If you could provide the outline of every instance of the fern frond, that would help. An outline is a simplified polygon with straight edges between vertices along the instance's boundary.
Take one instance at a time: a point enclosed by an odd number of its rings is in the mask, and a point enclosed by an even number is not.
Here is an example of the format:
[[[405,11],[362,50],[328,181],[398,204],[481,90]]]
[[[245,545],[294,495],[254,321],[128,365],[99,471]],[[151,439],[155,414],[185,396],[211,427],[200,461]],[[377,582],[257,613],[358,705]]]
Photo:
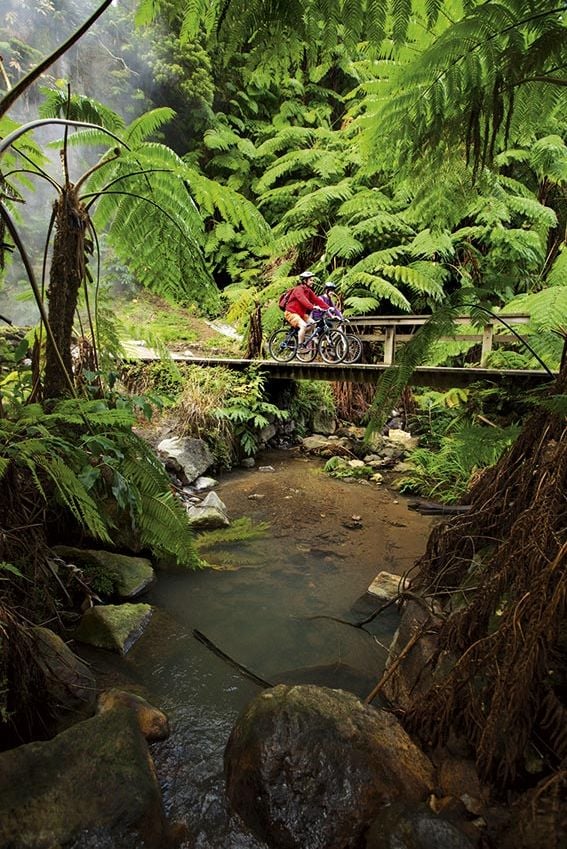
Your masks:
[[[296,171],[306,171],[327,180],[331,178],[341,178],[346,170],[346,165],[341,154],[332,151],[313,148],[302,150],[291,151],[281,157],[267,169],[255,186],[256,193],[260,195],[273,186],[279,179]]]
[[[383,193],[375,189],[361,189],[353,197],[342,204],[338,211],[339,216],[349,219],[349,223],[355,223],[361,220],[366,219],[385,211],[393,212],[393,201]]]
[[[520,295],[506,305],[506,311],[523,312],[530,315],[530,323],[536,331],[547,331],[554,330],[563,334],[567,334],[567,284],[564,280],[563,286],[555,286],[533,293]]]
[[[215,212],[219,212],[224,220],[237,227],[241,227],[256,245],[269,245],[272,239],[271,228],[253,204],[241,195],[225,186],[221,186],[215,181],[207,178],[190,168],[186,168],[185,177],[194,195],[196,201],[203,211],[211,215]]]
[[[100,102],[83,95],[73,94],[69,97],[66,90],[58,88],[54,89],[42,88],[41,92],[44,98],[39,107],[39,115],[43,118],[66,118],[77,121],[82,121],[99,125],[117,134],[121,134],[125,127],[125,123],[122,117]],[[108,135],[104,143],[108,145]]]
[[[437,257],[447,260],[453,257],[455,252],[452,236],[447,232],[432,232],[428,227],[418,232],[409,245],[408,248],[412,256],[433,259]]]
[[[263,157],[274,156],[284,150],[297,149],[301,149],[312,144],[315,138],[315,129],[301,126],[286,126],[281,129],[271,138],[267,139],[257,147],[256,151],[257,157]]]
[[[313,225],[295,230],[291,230],[281,236],[276,237],[273,244],[273,249],[276,255],[286,254],[290,250],[296,248],[312,239],[317,234],[317,228]]]
[[[350,259],[360,255],[364,248],[363,244],[353,234],[349,227],[342,225],[336,225],[330,229],[327,236],[326,253],[329,257],[338,257]]]
[[[430,296],[435,300],[441,300],[443,296],[443,290],[442,281],[436,278],[435,264],[431,263],[421,263],[417,262],[407,266],[384,265],[381,270],[383,274],[393,278],[396,282],[404,284],[414,291],[426,294]],[[436,271],[442,271],[440,268]]]
[[[375,274],[350,269],[345,274],[343,279],[344,289],[350,299],[353,295],[360,295],[359,289],[367,289],[375,298],[386,300],[394,306],[406,312],[411,312],[411,305],[407,298],[389,281]]]
[[[38,461],[39,467],[48,475],[55,487],[62,504],[68,508],[79,524],[86,528],[95,538],[105,542],[112,542],[108,530],[97,505],[85,488],[77,474],[69,468],[65,462],[59,457],[49,457]]]
[[[413,233],[413,229],[406,223],[400,215],[390,213],[385,211],[382,211],[374,215],[365,218],[352,226],[352,231],[357,238],[381,235],[385,233],[399,235],[409,235]]]
[[[507,203],[510,209],[539,225],[547,230],[556,226],[557,222],[557,216],[553,209],[543,205],[533,197],[521,197],[510,195],[507,199]]]
[[[123,135],[128,145],[133,148],[137,148],[142,143],[146,141],[165,125],[175,117],[175,111],[169,107],[160,107],[144,113],[133,121],[125,130]]]
[[[151,494],[141,493],[139,521],[141,541],[150,546],[157,553],[163,552],[173,554],[178,564],[198,569],[200,562],[194,550],[193,539],[193,534],[188,521],[187,514],[171,492],[167,492],[158,496]]]
[[[540,179],[547,179],[558,184],[567,182],[567,146],[562,138],[556,135],[550,135],[538,139],[532,146],[530,157],[530,162],[536,173]]]
[[[288,226],[299,228],[308,226],[323,218],[329,217],[336,205],[351,196],[352,192],[350,180],[346,179],[335,185],[329,185],[321,187],[298,199],[294,206],[283,216],[277,228],[280,232]]]
[[[567,286],[567,252],[566,245],[564,242],[547,276],[546,281],[548,286]]]

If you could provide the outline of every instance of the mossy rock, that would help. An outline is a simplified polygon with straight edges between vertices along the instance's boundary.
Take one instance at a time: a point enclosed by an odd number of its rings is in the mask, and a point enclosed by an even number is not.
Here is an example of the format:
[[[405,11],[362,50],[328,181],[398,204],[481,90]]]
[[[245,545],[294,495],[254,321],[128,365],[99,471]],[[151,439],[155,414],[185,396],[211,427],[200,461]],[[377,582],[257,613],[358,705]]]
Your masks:
[[[142,635],[151,617],[153,609],[149,604],[131,604],[127,603],[120,605],[102,605],[91,608],[84,613],[74,636],[77,641],[120,653],[124,655]]]
[[[56,546],[53,550],[61,557],[82,567],[92,580],[93,589],[102,595],[109,596],[114,595],[123,599],[133,599],[147,590],[155,580],[155,575],[151,562],[146,558],[134,556],[128,556],[103,550],[84,549],[67,546]]]
[[[119,707],[77,724],[49,741],[30,743],[0,754],[0,847],[15,849],[45,849],[66,844],[89,829],[104,828],[117,829],[116,845],[120,845],[120,832],[132,829],[138,831],[144,846],[154,849],[165,845],[166,826],[160,790],[146,742],[140,731],[135,713],[127,707]]]

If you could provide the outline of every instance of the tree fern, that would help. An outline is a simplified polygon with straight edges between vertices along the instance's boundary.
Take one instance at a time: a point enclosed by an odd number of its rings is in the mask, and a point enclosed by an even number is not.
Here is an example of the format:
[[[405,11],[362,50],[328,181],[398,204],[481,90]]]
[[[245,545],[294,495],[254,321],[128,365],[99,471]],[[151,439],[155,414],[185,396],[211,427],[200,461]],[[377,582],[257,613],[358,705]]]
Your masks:
[[[334,185],[328,185],[314,190],[298,199],[294,206],[284,215],[278,227],[278,232],[289,226],[299,228],[307,226],[323,218],[329,218],[340,202],[344,201],[352,195],[351,180],[345,179]]]
[[[363,243],[355,237],[350,227],[342,225],[335,225],[329,231],[327,236],[326,253],[330,258],[335,257],[350,259],[360,255],[364,249]]]

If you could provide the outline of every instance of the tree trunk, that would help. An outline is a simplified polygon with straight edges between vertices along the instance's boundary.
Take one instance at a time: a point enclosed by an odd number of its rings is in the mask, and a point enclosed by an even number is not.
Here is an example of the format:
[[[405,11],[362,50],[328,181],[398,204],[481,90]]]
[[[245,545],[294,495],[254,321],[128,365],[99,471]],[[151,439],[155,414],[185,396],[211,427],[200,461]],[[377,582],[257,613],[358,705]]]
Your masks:
[[[73,186],[67,185],[56,203],[55,236],[48,293],[49,309],[48,313],[55,346],[48,337],[46,348],[46,358],[44,388],[45,399],[60,397],[70,393],[72,382],[72,361],[71,352],[73,321],[78,299],[79,290],[85,274],[85,234],[88,218],[85,208],[79,201]]]

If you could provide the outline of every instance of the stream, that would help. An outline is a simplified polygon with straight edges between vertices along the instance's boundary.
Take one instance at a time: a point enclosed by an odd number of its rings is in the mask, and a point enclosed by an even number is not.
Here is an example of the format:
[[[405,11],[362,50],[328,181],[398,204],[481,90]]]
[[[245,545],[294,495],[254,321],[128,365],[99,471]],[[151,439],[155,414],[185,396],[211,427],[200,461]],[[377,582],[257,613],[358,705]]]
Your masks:
[[[223,751],[234,721],[244,706],[260,691],[260,687],[194,637],[195,628],[223,652],[269,683],[311,683],[349,690],[364,698],[379,679],[397,620],[396,608],[390,608],[362,629],[338,622],[329,617],[355,623],[367,617],[381,602],[369,603],[365,590],[380,570],[403,575],[423,551],[433,520],[409,511],[403,497],[383,486],[335,480],[322,473],[322,461],[288,452],[269,452],[258,458],[255,468],[224,474],[216,490],[232,520],[247,515],[253,523],[268,522],[270,527],[260,538],[209,549],[203,556],[217,567],[197,572],[162,572],[145,600],[156,607],[149,629],[124,658],[98,653],[89,658],[103,686],[119,686],[136,691],[169,714],[172,730],[169,740],[151,747],[169,819],[188,823],[195,849],[265,849],[229,811],[224,798]],[[126,835],[123,842],[108,842],[104,835],[84,835],[74,849],[99,848],[138,849],[135,838]]]

